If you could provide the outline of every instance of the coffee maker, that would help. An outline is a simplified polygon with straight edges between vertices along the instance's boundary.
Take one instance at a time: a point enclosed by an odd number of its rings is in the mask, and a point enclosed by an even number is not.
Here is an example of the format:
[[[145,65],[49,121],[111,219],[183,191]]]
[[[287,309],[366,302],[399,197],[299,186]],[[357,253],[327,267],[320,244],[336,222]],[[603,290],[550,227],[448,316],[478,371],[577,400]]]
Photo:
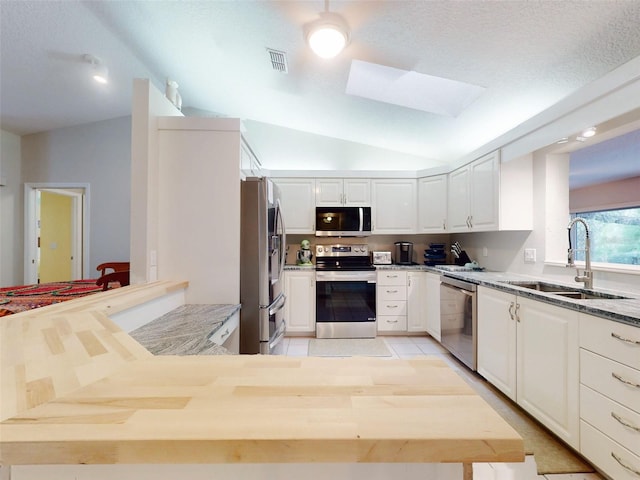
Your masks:
[[[413,242],[395,242],[395,256],[394,254],[395,263],[399,265],[409,265],[413,264]]]

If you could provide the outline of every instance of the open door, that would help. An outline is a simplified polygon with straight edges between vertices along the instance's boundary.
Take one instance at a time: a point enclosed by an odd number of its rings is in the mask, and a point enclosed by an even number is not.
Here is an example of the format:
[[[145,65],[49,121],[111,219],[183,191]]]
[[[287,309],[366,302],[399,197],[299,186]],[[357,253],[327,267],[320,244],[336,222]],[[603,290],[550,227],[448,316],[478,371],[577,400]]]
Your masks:
[[[88,257],[88,184],[25,184],[25,284],[90,278],[84,259]]]

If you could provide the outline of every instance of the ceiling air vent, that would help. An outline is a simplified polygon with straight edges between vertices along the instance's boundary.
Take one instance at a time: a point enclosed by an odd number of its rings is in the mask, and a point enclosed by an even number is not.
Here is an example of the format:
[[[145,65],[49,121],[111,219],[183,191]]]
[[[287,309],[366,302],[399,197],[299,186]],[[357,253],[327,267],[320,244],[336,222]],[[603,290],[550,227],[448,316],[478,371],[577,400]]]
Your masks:
[[[288,73],[288,68],[286,54],[285,52],[267,48],[267,52],[269,53],[271,63],[274,70],[284,73]]]

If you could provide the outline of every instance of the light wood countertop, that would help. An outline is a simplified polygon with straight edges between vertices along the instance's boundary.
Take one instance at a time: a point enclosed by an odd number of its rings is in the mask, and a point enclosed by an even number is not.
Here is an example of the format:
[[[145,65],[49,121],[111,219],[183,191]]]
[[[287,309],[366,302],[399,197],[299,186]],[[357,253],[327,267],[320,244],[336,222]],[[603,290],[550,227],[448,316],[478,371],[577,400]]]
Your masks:
[[[7,464],[214,463],[383,462],[515,462],[524,460],[523,439],[445,363],[431,356],[407,360],[356,357],[331,358],[268,356],[153,356],[110,321],[104,308],[119,308],[113,295],[75,308],[8,317],[0,322],[2,357],[2,412],[4,420],[0,425],[0,462]],[[136,299],[163,289],[180,288],[177,282],[158,282],[146,286],[121,288],[122,303],[136,302],[126,298],[126,288]]]

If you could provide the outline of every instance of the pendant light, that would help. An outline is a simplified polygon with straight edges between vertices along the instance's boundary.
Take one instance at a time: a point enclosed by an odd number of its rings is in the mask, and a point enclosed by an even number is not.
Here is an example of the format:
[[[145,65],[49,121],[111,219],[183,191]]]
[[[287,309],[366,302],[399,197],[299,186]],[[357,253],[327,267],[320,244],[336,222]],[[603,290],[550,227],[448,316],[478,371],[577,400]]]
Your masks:
[[[329,12],[328,0],[325,0],[325,11],[321,13],[319,19],[305,26],[305,34],[307,42],[314,53],[320,57],[327,59],[335,57],[345,48],[349,41],[349,30],[346,22],[338,13]]]

